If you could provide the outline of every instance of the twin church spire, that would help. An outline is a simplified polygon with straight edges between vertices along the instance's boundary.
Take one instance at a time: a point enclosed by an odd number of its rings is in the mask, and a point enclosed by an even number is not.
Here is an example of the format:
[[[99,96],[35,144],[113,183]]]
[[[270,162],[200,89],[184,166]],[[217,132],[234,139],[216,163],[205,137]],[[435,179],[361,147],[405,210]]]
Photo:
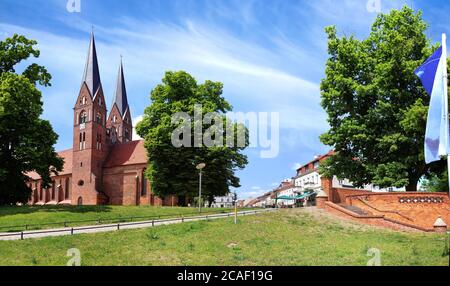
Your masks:
[[[121,59],[117,81],[116,86],[115,92],[115,96],[113,100],[112,106],[116,105],[122,117],[125,116],[128,111],[129,107],[128,105],[127,94],[124,75],[122,59]]]
[[[113,143],[118,142],[126,142],[132,140],[132,127],[131,114],[128,103],[122,59],[121,59],[119,67],[118,77],[117,80],[110,113],[106,122],[106,128],[109,129],[112,138],[111,139]],[[83,84],[86,84],[91,96],[92,100],[96,100],[97,94],[102,88],[97,55],[94,33],[91,33],[89,48],[83,78]]]
[[[84,72],[83,81],[87,86],[90,92],[92,97],[96,97],[95,96],[98,90],[101,86],[101,82],[98,63],[96,48],[94,35],[92,32],[91,36],[87,59]]]

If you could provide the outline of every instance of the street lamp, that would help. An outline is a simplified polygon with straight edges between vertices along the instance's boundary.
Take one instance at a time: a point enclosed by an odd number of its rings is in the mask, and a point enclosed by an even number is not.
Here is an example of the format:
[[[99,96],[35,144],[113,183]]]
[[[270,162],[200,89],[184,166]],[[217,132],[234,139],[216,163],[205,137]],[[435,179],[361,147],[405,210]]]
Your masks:
[[[201,204],[202,204],[201,200],[201,196],[202,180],[202,171],[206,166],[206,164],[205,163],[201,163],[196,166],[197,171],[198,169],[199,171],[199,201],[198,199],[199,207],[199,213],[201,213]]]

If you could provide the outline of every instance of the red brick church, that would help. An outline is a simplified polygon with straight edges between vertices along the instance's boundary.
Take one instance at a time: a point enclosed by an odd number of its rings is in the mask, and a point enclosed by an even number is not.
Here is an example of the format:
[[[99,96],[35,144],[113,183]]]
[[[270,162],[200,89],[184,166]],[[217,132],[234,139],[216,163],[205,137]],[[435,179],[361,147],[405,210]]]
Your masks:
[[[28,174],[30,180],[29,185],[32,190],[32,196],[29,203],[33,205],[100,205],[104,204],[119,205],[178,205],[178,199],[174,196],[162,199],[152,195],[150,183],[143,175],[148,161],[147,153],[142,140],[133,141],[132,134],[133,129],[131,111],[128,102],[122,62],[120,66],[112,106],[108,115],[99,70],[94,36],[92,33],[82,84],[74,106],[73,148],[58,153],[65,161],[64,170],[52,178],[53,184],[48,190],[42,187],[39,175],[35,172]]]

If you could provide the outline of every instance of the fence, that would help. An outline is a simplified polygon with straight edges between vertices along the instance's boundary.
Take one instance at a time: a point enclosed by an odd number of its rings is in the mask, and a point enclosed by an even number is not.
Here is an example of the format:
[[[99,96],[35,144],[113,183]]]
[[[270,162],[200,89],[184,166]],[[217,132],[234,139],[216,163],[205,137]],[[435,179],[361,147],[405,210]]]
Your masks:
[[[59,226],[67,228],[72,225],[81,224],[93,223],[102,224],[108,224],[130,222],[141,220],[147,220],[167,218],[171,217],[194,216],[200,214],[197,212],[192,212],[190,213],[168,214],[162,215],[140,216],[119,217],[113,218],[101,218],[86,220],[75,220],[69,221],[53,222],[37,224],[28,224],[5,226],[0,226],[0,231],[7,232],[18,232],[30,230],[37,230],[41,229],[45,226]],[[201,214],[214,214],[227,213],[227,210],[222,210],[220,211],[213,211],[201,212]]]
[[[31,231],[29,232],[23,231],[11,233],[6,233],[0,234],[0,240],[23,240],[26,238],[36,238],[50,236],[74,235],[75,234],[88,233],[96,230],[109,231],[125,229],[140,228],[175,223],[199,220],[204,220],[234,216],[234,213],[221,211],[213,214],[202,213],[200,216],[197,212],[197,216],[182,216],[177,218],[157,219],[153,219],[149,221],[130,222],[92,226],[64,228],[65,229],[53,229],[38,231]],[[238,216],[243,216],[267,212],[276,211],[276,209],[265,209],[261,210],[247,211],[238,212]]]

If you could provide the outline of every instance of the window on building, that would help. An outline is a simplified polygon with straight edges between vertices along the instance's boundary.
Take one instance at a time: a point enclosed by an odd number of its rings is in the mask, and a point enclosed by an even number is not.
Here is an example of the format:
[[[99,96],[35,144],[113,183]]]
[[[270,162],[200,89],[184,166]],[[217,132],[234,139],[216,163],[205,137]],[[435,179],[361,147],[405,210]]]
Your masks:
[[[55,181],[52,181],[52,185],[51,196],[51,200],[54,201],[56,196],[55,193]]]
[[[99,106],[102,106],[102,100],[99,96],[98,102]]]
[[[97,134],[96,142],[96,146],[97,150],[101,150],[102,148],[102,138],[101,134]]]
[[[113,117],[113,121],[112,119],[113,123],[116,123],[117,118],[116,118],[115,114]]]
[[[142,186],[141,190],[142,188],[141,194],[142,196],[146,196],[147,194],[147,179],[145,177],[145,171],[143,171],[142,176],[142,181],[141,179]]]
[[[79,121],[80,124],[85,124],[87,121],[87,115],[86,111],[82,111],[80,114]]]
[[[125,141],[128,141],[129,139],[129,131],[126,127],[125,129]]]
[[[69,195],[70,183],[69,178],[66,178],[65,183],[65,198],[66,200],[69,199]]]
[[[102,124],[102,117],[101,113],[98,112],[96,115],[96,121],[98,124]]]
[[[85,132],[81,133],[80,132],[79,139],[79,150],[84,150],[86,147],[86,136]]]
[[[82,97],[80,100],[80,104],[83,105],[85,105],[87,101],[86,98],[87,97]]]

